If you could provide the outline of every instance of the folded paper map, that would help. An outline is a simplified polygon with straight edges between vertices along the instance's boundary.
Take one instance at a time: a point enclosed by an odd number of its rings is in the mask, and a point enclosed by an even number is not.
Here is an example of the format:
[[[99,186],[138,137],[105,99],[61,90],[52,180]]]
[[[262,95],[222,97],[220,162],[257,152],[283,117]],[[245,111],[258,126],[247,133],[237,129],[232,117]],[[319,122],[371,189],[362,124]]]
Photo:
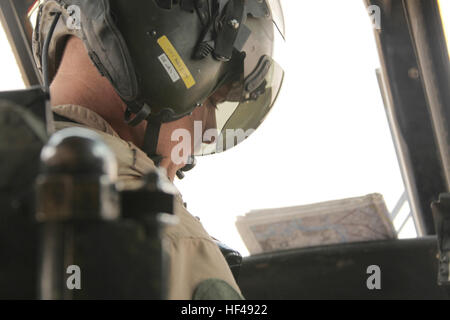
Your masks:
[[[397,237],[382,195],[378,194],[372,194],[363,197],[332,201],[310,205],[276,209],[254,210],[237,219],[236,225],[239,232],[250,253],[255,254],[297,248],[343,243],[369,241],[374,240],[393,239]]]

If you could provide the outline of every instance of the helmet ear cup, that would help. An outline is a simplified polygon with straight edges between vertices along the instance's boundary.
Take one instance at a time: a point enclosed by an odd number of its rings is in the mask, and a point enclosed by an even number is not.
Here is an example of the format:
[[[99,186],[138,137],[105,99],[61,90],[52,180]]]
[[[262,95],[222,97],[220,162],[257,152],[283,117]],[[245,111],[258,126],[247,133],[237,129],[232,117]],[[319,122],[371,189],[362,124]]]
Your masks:
[[[136,100],[138,95],[138,88],[135,70],[125,41],[116,26],[110,10],[110,0],[87,1],[83,0],[47,0],[39,7],[38,18],[32,41],[33,53],[35,62],[42,74],[42,63],[43,47],[51,26],[53,16],[57,12],[61,14],[49,44],[48,57],[48,69],[50,82],[52,80],[58,68],[65,46],[68,37],[73,36],[80,38],[83,42],[94,64],[102,75],[107,77],[121,98],[126,102]],[[79,12],[79,27],[73,28],[73,12]]]

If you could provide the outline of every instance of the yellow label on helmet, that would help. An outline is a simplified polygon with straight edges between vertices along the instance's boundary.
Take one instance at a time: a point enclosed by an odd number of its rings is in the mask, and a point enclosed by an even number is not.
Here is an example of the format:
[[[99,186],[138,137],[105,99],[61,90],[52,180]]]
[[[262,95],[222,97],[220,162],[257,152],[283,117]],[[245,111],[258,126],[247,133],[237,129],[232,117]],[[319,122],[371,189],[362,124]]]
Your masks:
[[[168,57],[171,62],[179,74],[185,84],[186,88],[189,89],[195,85],[196,83],[192,75],[182,59],[175,48],[166,36],[163,36],[157,40],[158,43]]]

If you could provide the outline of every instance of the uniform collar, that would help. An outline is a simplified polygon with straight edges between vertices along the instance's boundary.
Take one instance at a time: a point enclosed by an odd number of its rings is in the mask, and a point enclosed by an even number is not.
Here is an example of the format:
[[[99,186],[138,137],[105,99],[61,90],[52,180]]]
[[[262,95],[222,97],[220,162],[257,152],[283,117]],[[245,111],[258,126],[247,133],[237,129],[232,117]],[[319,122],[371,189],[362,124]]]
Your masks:
[[[106,133],[116,137],[120,138],[116,131],[112,128],[110,124],[99,115],[95,112],[87,108],[78,105],[66,104],[68,105],[63,105],[52,107],[53,112],[59,115],[74,121],[80,124],[85,125],[89,127]]]

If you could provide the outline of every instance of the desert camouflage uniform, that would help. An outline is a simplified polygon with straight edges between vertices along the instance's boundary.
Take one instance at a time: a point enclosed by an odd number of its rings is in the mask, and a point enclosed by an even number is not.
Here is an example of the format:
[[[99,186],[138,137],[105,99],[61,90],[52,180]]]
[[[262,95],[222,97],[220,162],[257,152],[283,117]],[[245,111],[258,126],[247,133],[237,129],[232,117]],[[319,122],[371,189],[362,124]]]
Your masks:
[[[184,300],[195,299],[241,299],[241,293],[225,260],[220,250],[204,229],[200,222],[185,209],[181,196],[177,196],[176,213],[179,219],[179,224],[169,227],[165,235],[169,241],[168,249],[171,263],[169,281],[169,299]],[[75,105],[64,105],[53,108],[54,113],[71,120],[75,122],[67,122],[57,121],[55,125],[57,130],[75,126],[92,129],[103,138],[116,155],[119,167],[118,177],[127,189],[137,188],[140,184],[140,178],[147,172],[155,168],[154,162],[141,150],[132,143],[124,141],[104,119],[94,112],[86,108]]]

